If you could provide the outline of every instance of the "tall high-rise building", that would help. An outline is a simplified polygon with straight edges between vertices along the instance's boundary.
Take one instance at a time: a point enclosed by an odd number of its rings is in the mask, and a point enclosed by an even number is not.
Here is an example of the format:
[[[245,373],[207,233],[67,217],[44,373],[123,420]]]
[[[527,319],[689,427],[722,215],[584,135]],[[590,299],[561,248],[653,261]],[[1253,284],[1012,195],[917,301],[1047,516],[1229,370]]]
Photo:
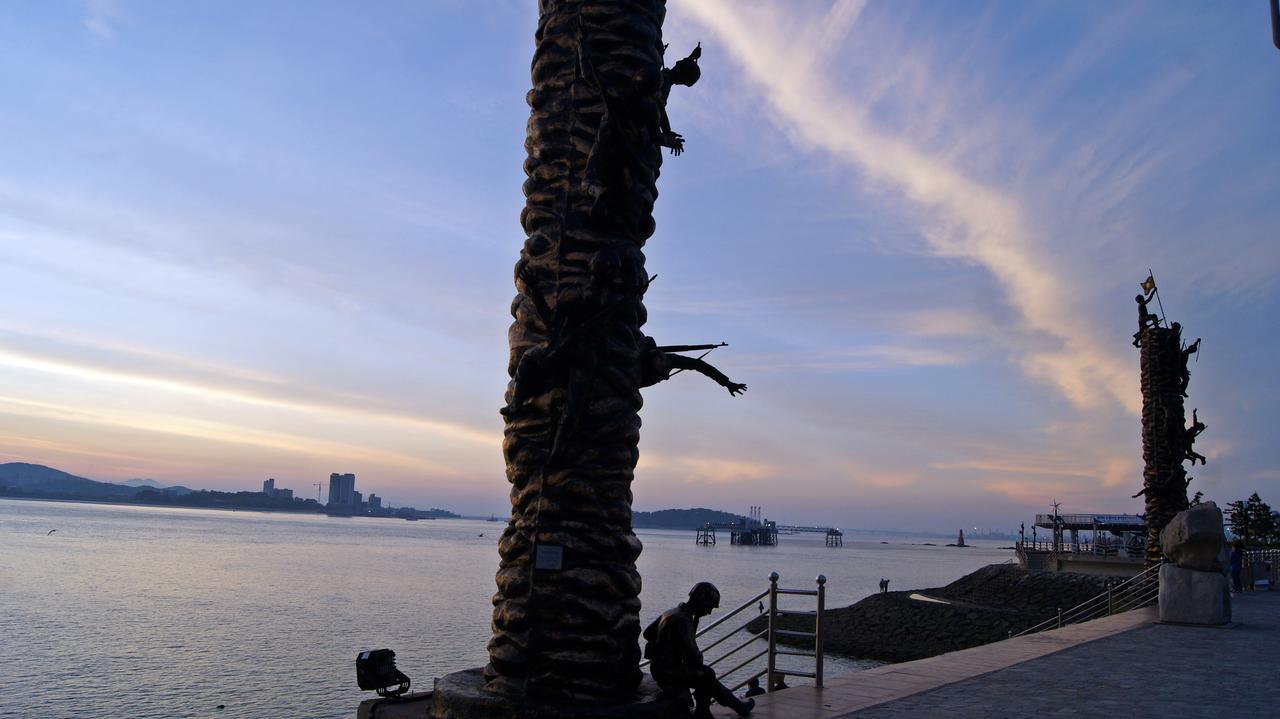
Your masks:
[[[275,492],[275,482],[274,478],[270,478],[263,481],[263,488],[262,493],[268,496],[274,496]]]
[[[382,498],[372,492],[367,499],[369,509],[381,509],[382,505]]]
[[[332,473],[330,477],[328,505],[355,505],[355,475],[351,473],[342,474]]]

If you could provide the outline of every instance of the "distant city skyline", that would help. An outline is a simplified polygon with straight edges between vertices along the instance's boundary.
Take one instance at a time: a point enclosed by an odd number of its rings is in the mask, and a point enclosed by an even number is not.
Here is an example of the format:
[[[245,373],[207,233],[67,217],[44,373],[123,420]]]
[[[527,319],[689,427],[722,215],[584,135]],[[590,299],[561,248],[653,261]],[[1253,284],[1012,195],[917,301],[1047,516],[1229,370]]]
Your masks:
[[[1207,425],[1190,489],[1220,503],[1280,488],[1280,379],[1272,369],[1280,341],[1269,329],[1280,309],[1280,153],[1271,151],[1280,104],[1280,56],[1272,46],[1265,5],[669,0],[665,34],[673,58],[702,42],[702,81],[671,99],[672,126],[686,137],[686,153],[665,159],[647,265],[658,276],[646,298],[650,334],[675,342],[729,342],[707,358],[750,390],[742,397],[684,375],[646,391],[635,508],[708,507],[745,514],[752,505],[792,523],[869,528],[1010,527],[1060,501],[1065,511],[1140,512],[1141,471],[1135,293],[1152,267],[1170,317],[1203,341],[1186,402]],[[150,3],[139,0],[65,1],[0,5],[0,101],[20,111],[0,115],[0,276],[7,302],[0,323],[0,461],[36,462],[107,482],[137,478],[230,491],[254,489],[267,477],[314,499],[314,485],[341,467],[398,505],[437,506],[477,517],[506,511],[508,492],[501,451],[512,269],[521,245],[522,160],[536,4],[516,0],[307,4]]]

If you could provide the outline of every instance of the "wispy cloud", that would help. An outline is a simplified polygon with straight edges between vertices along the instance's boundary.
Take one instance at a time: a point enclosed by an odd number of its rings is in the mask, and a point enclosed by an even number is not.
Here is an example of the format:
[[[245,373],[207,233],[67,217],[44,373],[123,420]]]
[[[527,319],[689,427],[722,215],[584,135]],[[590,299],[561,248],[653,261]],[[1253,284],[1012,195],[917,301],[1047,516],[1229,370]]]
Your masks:
[[[1002,287],[1026,330],[1043,338],[1018,361],[1029,375],[1050,384],[1079,407],[1095,407],[1116,402],[1135,413],[1138,406],[1136,384],[1129,367],[1105,348],[1073,303],[1069,280],[1057,274],[1041,252],[1032,226],[1017,199],[960,171],[948,158],[918,146],[908,137],[890,132],[872,122],[855,96],[832,80],[829,68],[821,64],[834,41],[830,28],[847,29],[858,15],[849,3],[837,3],[827,15],[806,18],[798,28],[794,8],[719,0],[681,2],[681,9],[716,34],[743,68],[747,82],[763,97],[776,120],[801,147],[818,149],[850,165],[924,209],[921,231],[937,255],[971,262],[986,269]]]
[[[451,420],[433,418],[388,406],[385,399],[326,390],[296,383],[259,372],[217,366],[189,358],[143,349],[124,347],[117,343],[88,342],[61,335],[22,333],[0,328],[0,333],[9,349],[0,350],[0,365],[95,382],[110,382],[142,387],[175,395],[223,400],[249,406],[277,408],[309,413],[323,413],[338,419],[377,420],[414,428],[449,440],[486,445],[494,445],[498,433]]]
[[[931,347],[917,347],[887,344],[862,347],[816,350],[812,352],[798,352],[770,355],[743,355],[734,357],[734,366],[744,371],[769,372],[795,372],[804,371],[837,372],[867,371],[911,367],[933,367],[960,364],[966,360],[960,354]]]
[[[113,24],[119,15],[119,8],[113,0],[85,0],[85,7],[87,15],[84,21],[85,27],[94,34],[104,39],[113,39],[115,34]]]
[[[637,468],[651,474],[663,475],[688,484],[710,484],[714,485],[759,482],[779,477],[782,469],[772,463],[734,457],[684,454],[665,455],[658,452],[643,452]]]

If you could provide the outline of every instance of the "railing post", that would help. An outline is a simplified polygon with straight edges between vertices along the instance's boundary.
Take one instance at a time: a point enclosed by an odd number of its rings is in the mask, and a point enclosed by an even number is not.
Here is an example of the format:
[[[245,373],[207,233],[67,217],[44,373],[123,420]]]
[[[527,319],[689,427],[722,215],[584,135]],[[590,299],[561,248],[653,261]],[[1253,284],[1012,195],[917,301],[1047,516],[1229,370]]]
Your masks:
[[[775,571],[770,573],[768,633],[768,645],[766,682],[766,692],[773,693],[775,684],[774,675],[776,667],[776,634],[778,619],[778,598],[777,589],[779,574]]]
[[[1107,613],[1109,617],[1114,614],[1113,586],[1111,582],[1108,582],[1107,587],[1107,605],[1108,609]]]
[[[820,574],[816,577],[817,587],[817,604],[815,626],[815,685],[818,689],[823,687],[824,641],[824,634],[823,630],[825,606],[825,584],[827,580],[825,576]]]
[[[1063,628],[1063,612],[1060,606],[1057,610],[1057,628]]]

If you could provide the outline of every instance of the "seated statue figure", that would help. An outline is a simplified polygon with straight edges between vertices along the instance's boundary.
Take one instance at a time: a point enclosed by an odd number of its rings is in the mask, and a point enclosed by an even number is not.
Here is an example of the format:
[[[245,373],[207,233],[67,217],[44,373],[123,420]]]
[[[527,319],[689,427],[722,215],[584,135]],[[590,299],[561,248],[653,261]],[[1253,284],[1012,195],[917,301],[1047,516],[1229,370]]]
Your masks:
[[[645,629],[643,635],[646,641],[645,657],[651,660],[650,670],[653,680],[667,693],[681,693],[692,689],[695,705],[694,718],[707,719],[711,718],[710,703],[712,699],[736,712],[740,716],[747,716],[755,706],[754,699],[740,700],[717,679],[714,670],[704,664],[696,639],[699,618],[710,614],[719,604],[720,596],[715,586],[706,581],[695,585],[689,593],[689,600],[665,612]]]

